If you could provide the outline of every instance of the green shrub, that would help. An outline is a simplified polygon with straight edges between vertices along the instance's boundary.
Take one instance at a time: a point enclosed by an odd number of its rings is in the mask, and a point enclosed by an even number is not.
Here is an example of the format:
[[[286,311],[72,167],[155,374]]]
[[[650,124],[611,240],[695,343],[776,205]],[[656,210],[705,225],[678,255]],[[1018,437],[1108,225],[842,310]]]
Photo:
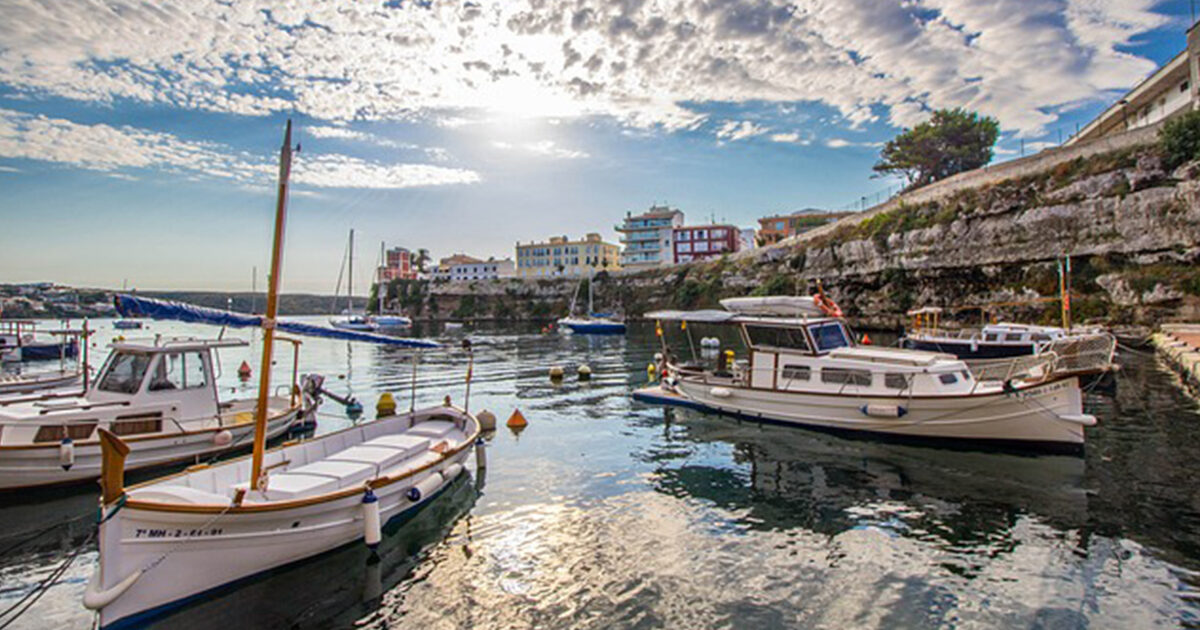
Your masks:
[[[1192,111],[1166,122],[1159,133],[1159,143],[1165,155],[1168,169],[1172,169],[1188,161],[1200,157],[1200,111]]]

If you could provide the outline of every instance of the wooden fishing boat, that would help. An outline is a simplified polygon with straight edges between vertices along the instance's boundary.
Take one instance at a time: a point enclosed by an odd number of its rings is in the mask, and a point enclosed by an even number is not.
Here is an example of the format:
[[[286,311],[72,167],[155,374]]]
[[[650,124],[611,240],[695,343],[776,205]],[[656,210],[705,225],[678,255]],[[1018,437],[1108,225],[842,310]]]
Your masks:
[[[255,575],[363,539],[371,546],[379,543],[383,524],[425,505],[462,473],[473,445],[482,466],[483,446],[475,446],[481,425],[466,409],[453,406],[448,396],[443,405],[388,417],[271,450],[266,450],[272,348],[280,322],[276,321],[288,177],[291,163],[291,124],[289,120],[281,155],[281,166],[266,314],[259,321],[264,332],[258,403],[254,415],[254,442],[251,457],[194,468],[173,476],[129,488],[123,486],[125,460],[133,450],[121,437],[102,430],[104,452],[99,532],[99,565],[85,591],[84,604],[99,613],[100,628],[135,626],[215,590],[231,586]],[[431,342],[383,336],[381,342],[410,347],[437,347]],[[339,337],[367,337],[363,333],[328,331]],[[238,315],[230,321],[250,321],[251,317]],[[468,401],[471,368],[467,370]]]
[[[1035,364],[1012,365],[1007,372],[974,373],[965,362],[947,354],[857,345],[843,319],[827,315],[837,308],[817,299],[820,315],[798,315],[792,303],[772,312],[767,298],[750,306],[740,301],[721,302],[738,310],[648,313],[647,318],[657,320],[663,347],[657,370],[665,374],[661,384],[635,391],[635,398],[650,402],[688,406],[771,422],[853,432],[964,443],[987,443],[1072,450],[1084,444],[1084,429],[1096,423],[1095,417],[1082,412],[1082,395],[1077,376],[1057,370],[1052,356],[1041,357]],[[679,322],[694,350],[687,324],[709,324],[736,327],[744,344],[741,361],[734,350],[718,353],[714,365],[695,356],[689,361],[676,357],[662,332],[663,322]]]
[[[221,400],[216,382],[217,367],[212,353],[217,349],[246,346],[247,342],[239,340],[168,339],[145,342],[117,342],[99,374],[84,393],[53,391],[0,399],[0,491],[98,479],[101,472],[100,432],[107,431],[124,438],[130,447],[128,467],[140,469],[188,461],[232,449],[249,447],[255,399]],[[319,401],[308,387],[302,388],[293,369],[293,382],[286,392],[268,397],[267,437],[280,435],[295,423],[306,421],[314,415]]]

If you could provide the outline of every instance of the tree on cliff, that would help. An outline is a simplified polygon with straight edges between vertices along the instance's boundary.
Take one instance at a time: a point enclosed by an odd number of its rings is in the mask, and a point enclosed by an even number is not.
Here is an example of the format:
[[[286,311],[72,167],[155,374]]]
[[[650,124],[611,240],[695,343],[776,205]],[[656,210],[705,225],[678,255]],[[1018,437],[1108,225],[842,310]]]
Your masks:
[[[424,248],[420,248],[413,262],[413,266],[415,266],[418,272],[423,273],[426,271],[426,267],[431,259],[429,250]]]
[[[881,152],[881,160],[873,167],[876,172],[903,175],[910,183],[910,188],[916,188],[967,170],[971,170],[986,165],[993,157],[993,148],[999,133],[999,125],[996,119],[958,108],[935,111],[931,119],[903,132],[887,143]]]

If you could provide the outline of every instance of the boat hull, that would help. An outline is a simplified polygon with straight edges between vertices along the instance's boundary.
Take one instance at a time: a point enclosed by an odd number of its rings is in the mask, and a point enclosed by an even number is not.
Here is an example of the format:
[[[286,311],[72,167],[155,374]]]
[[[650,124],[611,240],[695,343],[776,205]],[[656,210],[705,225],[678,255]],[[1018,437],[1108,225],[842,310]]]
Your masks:
[[[626,333],[626,324],[619,322],[613,322],[593,320],[560,320],[558,323],[560,328],[568,330],[573,333],[578,334],[609,335],[617,335]]]
[[[78,351],[78,343],[74,340],[64,343],[33,343],[21,345],[20,360],[25,361],[52,360],[64,357],[69,358],[77,357]]]
[[[636,399],[661,404],[674,404],[775,423],[849,432],[945,442],[986,443],[1072,451],[1081,448],[1084,442],[1084,429],[1096,421],[1082,412],[1082,397],[1077,378],[1071,377],[1024,388],[1017,392],[969,396],[893,398],[828,395],[720,386],[680,379],[673,388],[656,387],[639,390],[633,394]],[[903,408],[896,417],[883,417],[867,413],[871,409]]]
[[[0,491],[85,482],[99,478],[101,473],[101,449],[98,441],[74,443],[74,464],[66,471],[60,464],[60,452],[58,443],[0,447]],[[251,446],[252,422],[227,428],[233,438],[228,445],[218,446],[216,442],[217,431],[209,430],[128,440],[131,450],[127,460],[127,470],[144,469],[186,462],[223,452]],[[268,425],[268,437],[273,438],[284,433],[305,414],[301,409],[293,409],[272,418]]]

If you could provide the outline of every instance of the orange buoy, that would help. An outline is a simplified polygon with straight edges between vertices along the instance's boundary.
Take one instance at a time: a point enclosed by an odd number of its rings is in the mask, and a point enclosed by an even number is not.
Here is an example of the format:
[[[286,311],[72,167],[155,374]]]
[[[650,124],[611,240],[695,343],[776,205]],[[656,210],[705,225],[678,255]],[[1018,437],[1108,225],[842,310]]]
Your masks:
[[[252,370],[249,364],[244,360],[239,367],[237,371],[239,378],[243,380],[248,380],[251,376]]]
[[[862,337],[862,344],[865,345],[871,345],[871,342],[872,343],[868,334],[864,333]]]
[[[519,409],[515,409],[505,424],[510,428],[523,428],[527,426],[528,422]]]

